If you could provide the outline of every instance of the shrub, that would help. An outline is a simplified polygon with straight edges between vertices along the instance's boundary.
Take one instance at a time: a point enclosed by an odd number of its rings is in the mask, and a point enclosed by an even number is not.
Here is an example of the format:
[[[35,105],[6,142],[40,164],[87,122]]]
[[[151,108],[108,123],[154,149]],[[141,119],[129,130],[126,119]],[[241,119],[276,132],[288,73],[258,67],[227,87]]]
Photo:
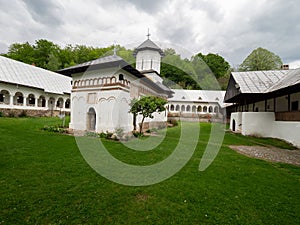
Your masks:
[[[106,131],[106,137],[107,139],[111,139],[113,134],[112,132]]]
[[[67,133],[69,132],[65,129],[61,127],[57,126],[49,126],[45,125],[43,128],[43,130],[50,132],[59,133]]]
[[[97,133],[88,131],[85,133],[85,136],[90,137],[96,137],[99,135]]]
[[[124,129],[120,127],[118,128],[116,128],[115,132],[113,133],[115,133],[117,138],[119,138],[119,139],[123,137],[124,133]]]
[[[174,126],[178,126],[178,121],[174,119],[170,119],[168,122]]]
[[[143,133],[137,132],[139,131],[134,131],[133,134],[134,137],[138,138],[139,137],[143,137],[144,136]]]
[[[98,133],[98,137],[101,138],[107,138],[107,134],[103,132],[102,131],[99,135]]]
[[[3,117],[4,116],[2,112],[0,112],[0,117]]]

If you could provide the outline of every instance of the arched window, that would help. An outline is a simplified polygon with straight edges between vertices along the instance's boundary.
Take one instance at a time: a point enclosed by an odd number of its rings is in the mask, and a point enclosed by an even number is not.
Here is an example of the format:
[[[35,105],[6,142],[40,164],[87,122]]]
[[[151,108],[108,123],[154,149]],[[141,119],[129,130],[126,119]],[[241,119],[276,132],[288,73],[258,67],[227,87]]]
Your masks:
[[[55,99],[52,97],[50,97],[48,101],[48,106],[50,110],[54,110],[53,109],[55,105]]]
[[[0,95],[0,103],[7,104],[11,103],[10,102],[10,96],[8,91],[6,90],[1,90]]]
[[[45,107],[46,105],[46,101],[44,96],[42,95],[41,95],[38,100],[38,107]]]
[[[27,105],[30,106],[34,106],[35,104],[35,96],[33,94],[29,94],[27,98]]]
[[[207,112],[207,106],[204,106],[203,108],[203,112]]]
[[[202,108],[203,107],[199,106],[198,105],[197,112],[202,112]]]
[[[175,109],[178,113],[180,110],[180,106],[178,105],[177,104]]]
[[[119,74],[119,81],[125,80],[124,79],[124,75],[123,74]]]
[[[67,99],[65,102],[65,108],[68,109],[70,108],[70,99]]]
[[[59,98],[56,103],[56,107],[61,108],[63,108],[63,101],[64,103],[63,98]]]
[[[216,106],[214,108],[214,113],[218,113],[219,112],[219,108],[220,107]]]
[[[213,111],[213,107],[211,106],[209,106],[209,113],[212,113]]]
[[[17,105],[23,105],[24,102],[24,98],[22,93],[21,92],[17,92],[14,97],[14,104]]]
[[[110,78],[111,82],[112,83],[116,83],[116,77],[114,76]]]
[[[170,107],[170,111],[174,111],[174,106],[173,103]]]
[[[181,107],[181,112],[184,112],[185,110],[185,106],[183,104]]]
[[[191,108],[189,104],[186,108],[186,111],[189,112],[191,111]]]
[[[196,108],[195,104],[192,108],[192,112],[195,113],[196,112]]]

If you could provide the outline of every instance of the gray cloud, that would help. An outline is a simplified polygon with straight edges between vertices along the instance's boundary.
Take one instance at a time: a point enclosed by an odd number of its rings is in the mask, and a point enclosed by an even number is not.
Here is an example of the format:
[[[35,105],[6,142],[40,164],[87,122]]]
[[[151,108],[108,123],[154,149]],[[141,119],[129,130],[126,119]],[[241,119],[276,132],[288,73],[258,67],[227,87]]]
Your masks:
[[[32,17],[36,22],[41,23],[46,25],[55,26],[61,25],[63,22],[63,10],[62,8],[57,1],[49,0],[24,0],[24,2],[28,10]]]
[[[0,51],[4,52],[8,45],[17,42],[33,42],[38,39],[45,38],[63,46],[67,44],[82,44],[103,47],[110,45],[115,41],[124,45],[143,42],[148,26],[152,35],[151,39],[171,43],[188,49],[195,54],[200,52],[205,53],[211,52],[220,54],[233,65],[240,64],[256,47],[264,47],[279,55],[285,63],[300,60],[300,44],[299,40],[300,34],[300,27],[299,23],[300,13],[296,0],[283,0],[263,1],[259,0],[245,1],[231,1],[215,0],[211,1],[201,0],[197,1],[189,0],[155,0],[151,1],[143,0],[82,0],[69,2],[56,0],[41,1],[37,0],[20,1],[16,0],[0,0],[0,24],[1,36]]]
[[[155,14],[163,8],[165,7],[165,3],[168,1],[158,0],[128,0],[128,2],[133,3],[131,4],[135,5],[138,10],[142,10],[146,12],[151,14]]]

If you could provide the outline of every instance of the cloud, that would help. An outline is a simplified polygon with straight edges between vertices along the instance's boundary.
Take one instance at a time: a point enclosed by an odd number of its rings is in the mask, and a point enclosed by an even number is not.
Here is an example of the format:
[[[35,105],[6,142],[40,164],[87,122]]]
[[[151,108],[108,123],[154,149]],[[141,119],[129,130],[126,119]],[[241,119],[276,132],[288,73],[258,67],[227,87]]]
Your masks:
[[[62,1],[56,0],[28,0],[24,1],[12,0],[8,1],[0,0],[0,23],[1,35],[0,52],[5,52],[10,44],[17,42],[27,42],[34,43],[35,40],[43,38],[50,40],[63,46],[67,44],[80,44],[104,47],[112,44],[116,41],[123,46],[134,43],[137,45],[146,39],[147,28],[150,28],[151,39],[155,41],[166,42],[188,49],[194,54],[201,52],[205,54],[210,52],[217,53],[222,56],[234,66],[240,64],[256,47],[263,47],[280,56],[285,63],[300,60],[299,49],[300,26],[298,22],[300,17],[297,1],[293,0],[288,1],[282,0],[265,1],[259,0],[242,0],[238,1],[232,0],[201,0],[197,1],[189,0],[155,0],[151,1],[143,0],[79,0],[75,1],[67,0]]]
[[[24,0],[24,2],[28,10],[32,17],[36,22],[41,23],[45,25],[56,26],[61,25],[63,22],[62,16],[63,14],[63,10],[61,6],[58,1],[50,0]]]

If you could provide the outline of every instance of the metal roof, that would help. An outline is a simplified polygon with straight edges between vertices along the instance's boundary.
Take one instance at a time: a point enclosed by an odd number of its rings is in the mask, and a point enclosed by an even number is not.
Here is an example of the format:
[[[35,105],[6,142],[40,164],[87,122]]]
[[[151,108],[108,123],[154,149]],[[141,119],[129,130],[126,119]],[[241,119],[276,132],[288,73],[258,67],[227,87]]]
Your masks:
[[[237,72],[231,72],[232,76],[238,85],[241,93],[263,93],[270,88],[275,84],[281,80],[282,80],[284,76],[288,73],[288,70],[274,70],[272,71],[259,71]]]
[[[224,104],[223,101],[225,95],[225,91],[211,90],[192,90],[174,89],[170,89],[174,92],[173,97],[172,97],[167,100],[170,102],[204,102],[215,103],[219,103],[220,106],[223,107],[225,106],[225,102]]]
[[[112,55],[104,57],[103,57],[90,61],[79,64],[63,69],[62,69],[57,72],[62,72],[70,70],[74,70],[78,68],[88,67],[92,66],[108,64],[112,64],[116,62],[122,61],[124,60],[120,57],[116,55]]]
[[[300,84],[300,68],[292,70],[286,70],[288,71],[286,75],[280,80],[271,87],[266,90],[265,92],[272,92],[285,88],[296,85],[296,84]]]
[[[95,60],[90,61],[70,67],[60,70],[58,72],[66,75],[70,75],[81,72],[85,72],[87,70],[94,70],[104,68],[117,67],[126,71],[138,78],[143,78],[143,79],[148,85],[156,90],[169,96],[172,94],[172,91],[167,87],[162,84],[158,83],[156,83],[151,80],[145,75],[133,67],[122,58],[116,55],[112,55],[110,56],[102,57]]]
[[[53,72],[34,66],[23,63],[6,57],[0,56],[0,81],[3,82],[21,85],[41,89],[45,91],[45,92],[58,94],[71,93],[71,78],[57,73]]]
[[[133,55],[136,56],[137,52],[140,51],[149,49],[150,50],[155,50],[159,52],[161,56],[164,56],[164,54],[161,48],[157,46],[154,42],[149,39],[148,39],[145,41],[134,50]]]

